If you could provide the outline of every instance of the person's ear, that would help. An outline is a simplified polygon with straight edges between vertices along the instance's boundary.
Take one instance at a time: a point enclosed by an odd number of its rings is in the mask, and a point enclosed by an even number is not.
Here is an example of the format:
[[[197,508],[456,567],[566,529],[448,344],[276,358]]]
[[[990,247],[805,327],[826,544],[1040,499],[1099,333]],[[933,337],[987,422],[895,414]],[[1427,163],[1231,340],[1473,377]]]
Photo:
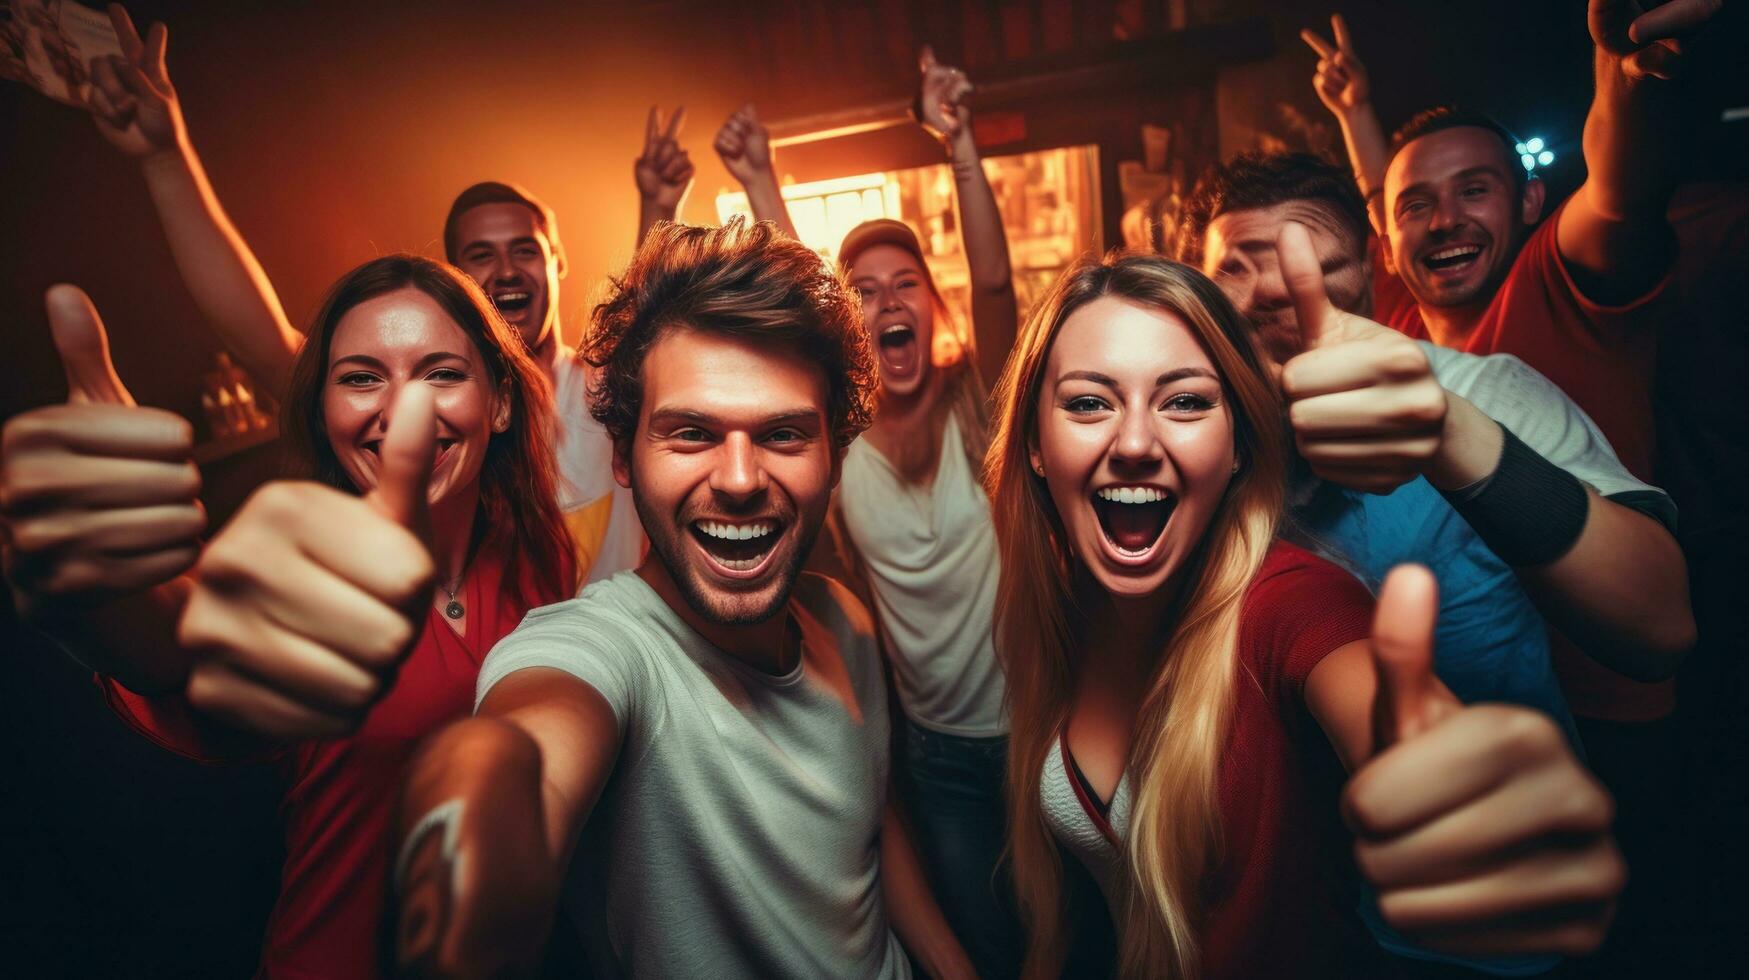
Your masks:
[[[1036,444],[1029,446],[1028,452],[1029,460],[1029,464],[1034,474],[1041,479],[1044,477],[1044,467],[1041,453]]]
[[[565,278],[568,273],[568,260],[563,246],[556,242],[553,243],[557,272],[557,276],[561,279]]]
[[[614,478],[619,485],[628,489],[632,489],[631,474],[631,435],[623,439],[614,439],[611,465]]]
[[[1526,226],[1534,225],[1542,215],[1546,194],[1546,186],[1541,179],[1531,178],[1526,180],[1521,203],[1521,222]]]
[[[1394,241],[1387,233],[1379,238],[1380,247],[1379,252],[1383,266],[1386,272],[1394,277],[1399,277],[1394,258]]]
[[[842,463],[847,447],[835,444],[831,451],[831,465],[829,477],[828,490],[836,490],[842,475]]]

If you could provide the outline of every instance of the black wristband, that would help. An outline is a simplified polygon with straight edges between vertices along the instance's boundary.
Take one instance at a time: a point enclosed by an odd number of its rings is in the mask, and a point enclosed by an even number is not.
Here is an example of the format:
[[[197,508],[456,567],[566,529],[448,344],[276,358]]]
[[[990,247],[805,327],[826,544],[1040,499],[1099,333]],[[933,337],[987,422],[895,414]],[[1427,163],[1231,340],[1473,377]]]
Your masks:
[[[1514,567],[1536,566],[1551,563],[1566,554],[1582,534],[1588,518],[1589,501],[1587,489],[1577,478],[1555,465],[1522,442],[1511,430],[1501,425],[1504,441],[1500,462],[1491,475],[1467,487],[1441,493],[1501,560]]]

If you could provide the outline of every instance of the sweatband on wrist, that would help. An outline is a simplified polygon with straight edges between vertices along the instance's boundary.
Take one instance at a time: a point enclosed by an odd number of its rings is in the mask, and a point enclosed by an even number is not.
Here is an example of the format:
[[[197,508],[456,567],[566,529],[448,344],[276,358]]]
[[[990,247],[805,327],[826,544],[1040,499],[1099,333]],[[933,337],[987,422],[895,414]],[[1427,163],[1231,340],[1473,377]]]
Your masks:
[[[1511,430],[1501,425],[1504,440],[1500,461],[1492,474],[1464,488],[1440,492],[1490,549],[1506,564],[1519,567],[1546,565],[1565,555],[1581,536],[1588,518],[1589,500],[1585,486],[1574,476],[1552,463],[1522,442]]]

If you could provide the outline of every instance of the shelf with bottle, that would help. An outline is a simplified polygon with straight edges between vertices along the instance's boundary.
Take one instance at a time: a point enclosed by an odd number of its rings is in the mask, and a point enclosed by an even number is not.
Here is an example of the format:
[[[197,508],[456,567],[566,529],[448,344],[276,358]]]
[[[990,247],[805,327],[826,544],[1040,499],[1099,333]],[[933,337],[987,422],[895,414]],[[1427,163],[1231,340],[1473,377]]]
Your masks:
[[[200,397],[209,435],[208,439],[195,447],[194,458],[197,463],[205,464],[272,441],[279,435],[271,397],[257,395],[256,381],[224,352],[216,354],[214,369],[203,374],[203,387]]]

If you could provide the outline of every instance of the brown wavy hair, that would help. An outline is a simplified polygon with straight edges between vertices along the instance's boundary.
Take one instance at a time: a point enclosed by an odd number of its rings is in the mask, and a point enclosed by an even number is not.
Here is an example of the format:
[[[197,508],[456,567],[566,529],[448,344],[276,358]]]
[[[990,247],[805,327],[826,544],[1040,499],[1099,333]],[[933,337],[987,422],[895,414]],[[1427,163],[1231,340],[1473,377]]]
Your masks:
[[[489,440],[480,478],[480,520],[474,529],[480,547],[493,549],[506,562],[505,580],[525,605],[536,605],[573,595],[577,586],[571,535],[561,516],[557,498],[556,415],[551,387],[520,339],[473,280],[454,267],[414,254],[393,254],[371,260],[347,273],[331,288],[312,321],[294,365],[281,413],[281,431],[294,473],[349,492],[359,492],[344,471],[326,433],[321,397],[334,333],[344,314],[369,299],[412,287],[434,300],[480,350],[491,385],[510,398],[512,424]]]
[[[1041,777],[1049,752],[1068,720],[1086,614],[1093,608],[1086,578],[1044,481],[1030,468],[1045,368],[1057,334],[1071,313],[1106,295],[1171,314],[1187,325],[1214,362],[1233,413],[1236,457],[1241,464],[1182,575],[1185,583],[1165,650],[1156,658],[1138,716],[1126,772],[1134,779],[1134,807],[1125,843],[1127,867],[1117,919],[1121,976],[1180,979],[1199,975],[1203,883],[1221,848],[1216,779],[1234,704],[1238,624],[1242,600],[1274,537],[1282,506],[1286,448],[1279,397],[1252,342],[1250,326],[1214,284],[1190,267],[1157,256],[1118,255],[1083,261],[1065,273],[1024,323],[995,394],[995,426],[985,476],[1002,561],[994,624],[998,654],[1005,670],[1010,727],[1007,786],[1013,880],[1029,937],[1025,976],[1053,976],[1066,955],[1059,857],[1040,805]]]
[[[748,224],[738,218],[719,228],[660,223],[650,232],[623,274],[611,281],[610,297],[595,307],[580,355],[600,372],[590,387],[591,412],[620,445],[635,432],[642,404],[641,364],[664,330],[678,326],[792,346],[824,369],[828,390],[828,419],[837,447],[847,446],[871,422],[876,381],[875,364],[854,293],[810,248],[781,234],[770,221]]]

